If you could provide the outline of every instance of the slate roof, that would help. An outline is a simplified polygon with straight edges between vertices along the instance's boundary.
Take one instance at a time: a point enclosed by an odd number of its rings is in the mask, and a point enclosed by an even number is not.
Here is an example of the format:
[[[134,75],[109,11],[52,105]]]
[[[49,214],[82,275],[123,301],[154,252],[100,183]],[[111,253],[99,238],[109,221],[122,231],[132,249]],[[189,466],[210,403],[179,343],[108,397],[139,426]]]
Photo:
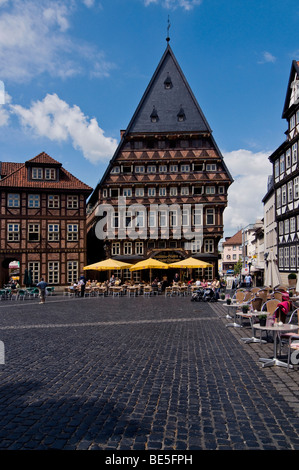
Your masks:
[[[11,187],[15,188],[48,189],[52,189],[73,190],[85,192],[89,195],[92,191],[92,188],[82,182],[62,167],[62,164],[48,155],[44,152],[40,153],[40,154],[24,163],[1,162],[1,174],[0,187],[10,188]],[[48,167],[54,166],[59,168],[59,181],[47,180],[49,181],[41,180],[30,180],[28,177],[28,166],[45,165]]]
[[[125,134],[132,133],[147,132],[151,133],[158,132],[211,132],[209,125],[182,71],[169,44],[166,49],[138,106],[129,124]],[[154,110],[159,118],[156,122],[152,122],[151,116]],[[183,111],[185,118],[181,121],[178,120],[179,111]],[[165,87],[165,81],[171,79],[171,86]]]

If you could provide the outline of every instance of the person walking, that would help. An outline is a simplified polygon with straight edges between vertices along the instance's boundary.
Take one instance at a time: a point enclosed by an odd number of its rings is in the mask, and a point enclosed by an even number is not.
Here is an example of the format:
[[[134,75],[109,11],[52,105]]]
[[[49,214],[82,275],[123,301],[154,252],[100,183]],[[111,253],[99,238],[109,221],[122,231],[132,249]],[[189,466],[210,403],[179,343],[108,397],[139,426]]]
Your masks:
[[[37,285],[38,289],[39,287],[40,295],[40,300],[41,298],[40,304],[45,304],[46,288],[48,284],[44,281],[44,278],[41,278],[41,280]]]

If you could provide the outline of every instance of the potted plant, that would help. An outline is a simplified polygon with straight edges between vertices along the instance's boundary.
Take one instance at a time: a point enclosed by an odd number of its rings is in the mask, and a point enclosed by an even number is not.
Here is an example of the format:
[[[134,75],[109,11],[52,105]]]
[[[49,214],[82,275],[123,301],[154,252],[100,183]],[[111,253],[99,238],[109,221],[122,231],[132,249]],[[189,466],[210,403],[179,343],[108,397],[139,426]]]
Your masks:
[[[259,320],[260,326],[264,326],[266,325],[267,315],[259,315],[258,319],[259,317]]]
[[[230,305],[231,303],[231,298],[227,298],[226,301],[227,305]]]
[[[297,275],[294,273],[290,273],[288,276],[288,280],[289,286],[295,287],[296,285]]]
[[[249,305],[243,305],[242,308],[242,312],[246,314],[247,312],[248,314],[249,309]]]
[[[223,292],[220,296],[221,300],[225,300],[225,295]]]

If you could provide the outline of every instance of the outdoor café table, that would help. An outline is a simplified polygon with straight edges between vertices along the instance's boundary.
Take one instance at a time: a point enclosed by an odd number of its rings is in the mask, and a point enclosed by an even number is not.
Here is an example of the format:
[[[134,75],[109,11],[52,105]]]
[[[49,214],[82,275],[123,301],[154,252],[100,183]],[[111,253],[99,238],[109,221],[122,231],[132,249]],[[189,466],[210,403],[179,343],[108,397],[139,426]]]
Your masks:
[[[234,314],[234,321],[231,323],[226,324],[226,327],[242,327],[242,325],[241,324],[236,322],[236,318],[237,310],[238,308],[242,308],[245,305],[250,305],[245,303],[240,304],[236,303],[231,303],[233,304],[227,305],[228,308],[228,313],[229,311],[231,307],[235,309]],[[229,312],[228,314],[228,317],[231,318],[229,314]]]
[[[262,311],[255,311],[253,312],[248,312],[248,314],[244,314],[244,315],[248,315],[249,314],[251,318],[250,319],[251,326],[252,330],[252,337],[244,338],[242,338],[240,339],[246,343],[265,343],[268,341],[263,340],[260,338],[256,338],[254,334],[254,325],[253,318],[262,315],[270,315],[270,312]],[[242,316],[243,314],[238,312],[238,315]]]
[[[266,358],[260,358],[259,361],[264,363],[262,367],[267,367],[277,365],[277,366],[288,367],[287,363],[284,362],[277,359],[277,338],[278,332],[286,332],[298,330],[298,325],[290,324],[277,325],[269,326],[260,326],[260,324],[257,324],[253,326],[256,329],[269,331],[273,331],[274,341],[274,354],[272,359]],[[288,366],[292,368],[292,365]]]

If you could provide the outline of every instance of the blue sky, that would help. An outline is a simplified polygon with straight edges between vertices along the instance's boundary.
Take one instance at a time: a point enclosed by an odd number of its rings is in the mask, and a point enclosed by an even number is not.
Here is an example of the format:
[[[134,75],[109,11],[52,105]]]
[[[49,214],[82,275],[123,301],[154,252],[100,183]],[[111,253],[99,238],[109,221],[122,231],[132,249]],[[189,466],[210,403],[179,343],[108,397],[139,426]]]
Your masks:
[[[170,45],[213,131],[214,137],[235,180],[229,191],[229,204],[225,212],[225,236],[231,236],[241,227],[254,222],[262,213],[262,198],[266,192],[267,178],[272,171],[267,157],[283,142],[286,123],[281,117],[292,60],[299,59],[299,5],[297,0],[140,0],[0,0],[0,76],[6,92],[4,105],[0,86],[0,130],[1,160],[23,162],[44,151],[61,162],[65,168],[94,188],[102,175],[119,141],[120,130],[126,128],[166,48],[167,22],[170,17]]]

